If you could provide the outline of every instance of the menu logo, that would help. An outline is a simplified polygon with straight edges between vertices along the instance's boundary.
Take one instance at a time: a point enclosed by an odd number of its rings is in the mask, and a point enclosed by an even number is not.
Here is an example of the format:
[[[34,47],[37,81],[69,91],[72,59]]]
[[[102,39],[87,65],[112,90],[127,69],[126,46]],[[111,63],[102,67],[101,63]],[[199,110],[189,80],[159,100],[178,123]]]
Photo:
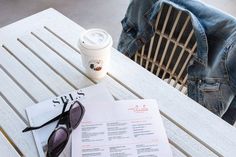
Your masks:
[[[146,105],[135,105],[134,107],[127,109],[130,111],[132,111],[136,113],[143,113],[148,111],[148,107],[147,109]]]

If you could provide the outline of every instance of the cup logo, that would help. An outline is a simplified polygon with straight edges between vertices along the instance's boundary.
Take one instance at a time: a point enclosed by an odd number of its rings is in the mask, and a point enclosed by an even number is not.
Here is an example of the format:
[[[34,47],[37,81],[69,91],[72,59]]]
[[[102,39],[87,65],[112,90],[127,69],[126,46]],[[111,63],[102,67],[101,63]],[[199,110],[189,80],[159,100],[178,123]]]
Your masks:
[[[98,71],[102,70],[103,62],[102,60],[91,60],[90,62],[89,60],[89,65],[90,69],[95,70],[93,71]]]

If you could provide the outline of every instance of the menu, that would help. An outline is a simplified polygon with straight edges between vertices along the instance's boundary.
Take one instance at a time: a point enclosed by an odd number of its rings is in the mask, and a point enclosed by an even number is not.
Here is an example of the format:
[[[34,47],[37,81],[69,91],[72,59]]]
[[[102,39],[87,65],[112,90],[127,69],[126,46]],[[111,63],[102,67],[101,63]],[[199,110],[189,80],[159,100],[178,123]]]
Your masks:
[[[104,102],[86,102],[86,112],[82,121],[78,128],[73,131],[72,136],[72,157],[172,157],[172,153],[170,147],[164,128],[159,111],[158,106],[155,100],[122,100],[124,101]]]

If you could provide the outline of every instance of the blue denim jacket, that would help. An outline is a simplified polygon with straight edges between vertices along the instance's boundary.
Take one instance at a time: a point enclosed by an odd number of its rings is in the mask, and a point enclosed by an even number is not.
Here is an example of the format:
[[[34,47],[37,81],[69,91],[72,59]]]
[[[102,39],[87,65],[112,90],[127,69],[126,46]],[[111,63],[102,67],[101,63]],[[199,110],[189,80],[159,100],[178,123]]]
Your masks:
[[[228,108],[233,111],[230,116],[231,118],[236,115],[236,51],[236,19],[216,9],[206,5],[197,0],[133,0],[130,4],[126,13],[125,17],[122,21],[123,30],[121,34],[118,46],[118,50],[130,57],[132,57],[136,51],[140,49],[145,43],[149,41],[154,34],[154,24],[158,13],[163,4],[167,4],[185,12],[191,16],[191,20],[197,43],[197,54],[191,63],[188,67],[188,95],[208,109],[219,116],[223,116]],[[235,122],[235,118],[231,123]],[[226,119],[228,122],[231,121]]]

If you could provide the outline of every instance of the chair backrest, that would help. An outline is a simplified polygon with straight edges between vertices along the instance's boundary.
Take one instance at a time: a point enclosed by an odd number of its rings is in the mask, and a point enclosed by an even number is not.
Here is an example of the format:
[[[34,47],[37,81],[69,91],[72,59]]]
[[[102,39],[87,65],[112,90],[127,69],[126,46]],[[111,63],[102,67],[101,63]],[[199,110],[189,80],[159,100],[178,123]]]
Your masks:
[[[165,4],[158,13],[155,25],[155,35],[151,38],[149,42],[144,45],[135,55],[132,59],[139,64],[168,83],[182,92],[186,94],[187,92],[186,84],[187,80],[187,67],[194,54],[196,53],[197,44],[192,25],[190,16],[186,13],[176,9],[169,5]]]

